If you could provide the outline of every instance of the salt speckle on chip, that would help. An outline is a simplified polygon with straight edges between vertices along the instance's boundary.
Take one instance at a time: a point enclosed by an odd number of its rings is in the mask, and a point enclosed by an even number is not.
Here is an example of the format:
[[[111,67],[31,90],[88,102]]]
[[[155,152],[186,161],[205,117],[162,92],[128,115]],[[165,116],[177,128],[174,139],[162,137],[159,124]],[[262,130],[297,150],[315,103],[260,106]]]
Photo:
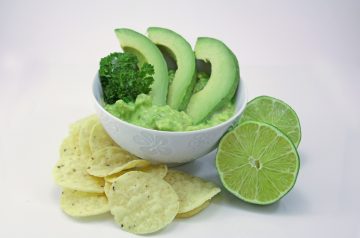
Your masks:
[[[109,204],[107,199],[104,194],[90,193],[77,191],[68,189],[63,189],[60,202],[61,207],[65,213],[71,216],[76,217],[84,217],[97,215],[105,213],[109,211]]]
[[[92,154],[93,153],[97,152],[96,151],[106,147],[113,146],[117,146],[117,145],[111,138],[107,133],[103,127],[100,123],[96,123],[93,127],[91,132],[90,137],[89,143]]]
[[[180,202],[179,213],[185,213],[190,211],[200,206],[208,200],[209,200],[221,191],[216,185],[211,182],[206,181],[202,179],[177,170],[169,170],[167,174],[164,179],[171,185],[179,196]]]
[[[99,178],[91,175],[86,172],[87,168],[86,163],[82,160],[80,156],[74,156],[68,157],[63,158],[58,161],[53,169],[53,176],[57,184],[61,187],[71,189],[85,192],[102,193],[104,192],[104,188],[105,182],[103,178]]]
[[[109,192],[109,200],[111,213],[113,214],[116,222],[125,230],[137,234],[143,234],[152,233],[161,229],[168,225],[175,217],[178,212],[179,206],[178,196],[171,186],[162,179],[151,174],[138,171],[131,171],[121,176],[116,180],[114,182]]]
[[[90,174],[99,177],[103,177],[120,172],[120,171],[137,167],[141,167],[146,166],[150,164],[149,162],[145,160],[139,159],[126,151],[119,147],[112,146],[110,147],[106,147],[102,149],[96,151],[92,156],[91,161],[89,165],[89,169],[86,171]]]

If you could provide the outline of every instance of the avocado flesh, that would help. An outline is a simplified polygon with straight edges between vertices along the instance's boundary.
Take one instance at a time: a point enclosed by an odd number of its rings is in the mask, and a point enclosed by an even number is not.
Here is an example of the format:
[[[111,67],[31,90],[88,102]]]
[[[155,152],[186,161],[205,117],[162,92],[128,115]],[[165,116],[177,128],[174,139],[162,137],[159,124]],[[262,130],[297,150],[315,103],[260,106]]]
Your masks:
[[[137,32],[130,29],[123,28],[119,29],[115,29],[116,36],[120,42],[120,44],[124,51],[132,53],[136,55],[141,63],[146,62],[153,65],[155,73],[153,77],[154,81],[152,85],[152,89],[150,93],[153,99],[153,104],[158,105],[165,105],[168,89],[168,72],[166,62],[162,54],[156,45],[150,40],[145,36]]]
[[[198,92],[193,94],[186,109],[187,114],[193,119],[193,123],[195,124],[199,123],[208,117],[212,113],[228,103],[234,95],[239,82],[240,77],[238,61],[230,49],[222,42],[216,39],[205,37],[199,37],[195,46],[195,54],[197,59],[200,59],[211,63],[211,74],[209,80],[204,88]]]
[[[174,59],[176,61],[177,67],[174,78],[169,88],[167,99],[167,104],[174,109],[180,111],[185,109],[190,99],[195,82],[196,76],[196,65],[195,56],[191,46],[184,38],[175,32],[168,29],[157,27],[151,27],[147,29],[148,36],[152,42],[160,47],[163,47]]]

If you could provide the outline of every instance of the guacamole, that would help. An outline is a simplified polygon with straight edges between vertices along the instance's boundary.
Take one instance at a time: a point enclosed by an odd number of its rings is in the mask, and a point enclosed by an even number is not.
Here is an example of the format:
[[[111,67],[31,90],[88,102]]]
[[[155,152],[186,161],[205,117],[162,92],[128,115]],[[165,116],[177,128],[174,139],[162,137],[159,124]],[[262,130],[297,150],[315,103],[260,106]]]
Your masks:
[[[189,115],[182,111],[178,111],[173,109],[168,105],[161,106],[153,105],[151,96],[143,94],[139,94],[135,102],[129,102],[127,103],[122,100],[119,100],[115,103],[111,105],[105,105],[105,109],[113,115],[132,124],[151,129],[166,131],[185,131],[198,130],[214,126],[227,120],[234,114],[235,108],[234,104],[231,102],[226,105],[220,110],[212,114],[209,118],[202,122],[194,125]]]

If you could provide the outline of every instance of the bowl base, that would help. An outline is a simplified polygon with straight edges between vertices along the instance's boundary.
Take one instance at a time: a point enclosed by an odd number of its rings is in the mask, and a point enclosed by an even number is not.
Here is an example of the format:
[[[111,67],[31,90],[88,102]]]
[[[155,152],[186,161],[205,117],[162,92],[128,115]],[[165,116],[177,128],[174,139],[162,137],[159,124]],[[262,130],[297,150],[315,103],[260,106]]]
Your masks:
[[[170,168],[174,168],[180,166],[181,166],[190,162],[191,162],[190,160],[189,162],[175,163],[166,163],[166,165]]]

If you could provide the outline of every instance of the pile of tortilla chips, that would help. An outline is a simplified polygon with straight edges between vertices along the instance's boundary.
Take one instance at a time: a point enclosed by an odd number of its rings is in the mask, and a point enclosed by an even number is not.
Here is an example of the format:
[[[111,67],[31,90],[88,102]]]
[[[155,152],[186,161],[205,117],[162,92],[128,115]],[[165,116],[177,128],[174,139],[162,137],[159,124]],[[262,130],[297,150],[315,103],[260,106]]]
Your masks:
[[[122,229],[135,234],[146,234],[160,230],[173,221],[175,217],[183,218],[192,216],[200,212],[208,206],[212,197],[219,193],[220,189],[212,183],[179,171],[168,169],[166,165],[160,164],[154,165],[129,153],[120,147],[109,137],[96,116],[92,115],[71,125],[68,137],[63,140],[60,149],[60,157],[53,170],[53,174],[55,181],[63,190],[60,201],[61,207],[66,214],[75,217],[84,217],[102,214],[110,211],[116,221]]]

